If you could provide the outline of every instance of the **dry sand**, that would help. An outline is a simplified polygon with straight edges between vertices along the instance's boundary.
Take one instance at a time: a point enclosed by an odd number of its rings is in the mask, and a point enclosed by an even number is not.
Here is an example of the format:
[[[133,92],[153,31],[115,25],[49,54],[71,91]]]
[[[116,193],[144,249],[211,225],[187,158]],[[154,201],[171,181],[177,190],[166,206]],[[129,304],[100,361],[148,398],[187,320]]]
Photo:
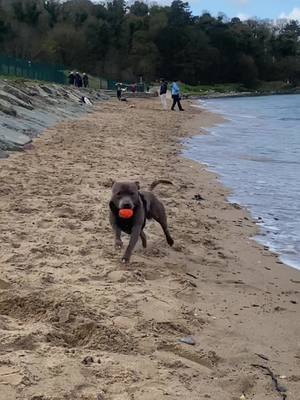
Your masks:
[[[59,124],[35,141],[32,149],[1,161],[0,212],[0,399],[53,400],[123,400],[198,399],[231,400],[243,398],[253,400],[300,399],[300,341],[299,311],[300,273],[280,263],[276,257],[249,238],[257,229],[245,211],[226,203],[226,192],[214,175],[205,171],[204,167],[180,157],[180,138],[199,132],[198,126],[208,126],[218,121],[218,117],[186,105],[186,113],[160,111],[160,101],[138,100],[135,108],[115,101],[100,104],[93,113],[76,121]],[[108,206],[111,179],[139,180],[145,189],[156,177],[173,180],[174,187],[160,186],[155,190],[167,207],[171,231],[177,243],[173,249],[168,248],[159,226],[153,223],[147,224],[148,246],[146,251],[139,245],[133,255],[131,264],[125,268],[120,262],[120,254],[114,250],[112,233],[108,221]],[[278,392],[267,370],[252,364],[269,367],[287,392]],[[179,339],[193,336],[195,345],[180,343]],[[196,194],[201,194],[203,201],[194,200]]]

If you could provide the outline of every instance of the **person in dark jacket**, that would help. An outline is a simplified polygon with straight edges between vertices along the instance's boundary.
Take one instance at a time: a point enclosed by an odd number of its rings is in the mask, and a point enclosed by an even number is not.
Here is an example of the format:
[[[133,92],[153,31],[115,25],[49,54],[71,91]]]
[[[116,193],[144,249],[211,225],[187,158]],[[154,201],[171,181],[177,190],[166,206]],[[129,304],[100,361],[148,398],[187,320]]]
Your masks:
[[[89,85],[89,78],[87,74],[85,73],[83,73],[83,79],[82,77],[84,87],[87,88]]]
[[[163,79],[161,79],[160,86],[160,97],[162,105],[164,110],[167,110],[167,101],[166,99],[168,86],[167,82]]]
[[[71,85],[74,85],[75,82],[75,78],[73,70],[72,73],[71,71],[68,77],[69,81],[70,86]]]
[[[75,86],[79,88],[81,88],[83,84],[82,81],[81,74],[80,76],[79,72],[76,72],[75,77]]]
[[[116,86],[117,92],[117,96],[118,100],[121,100],[122,92],[122,85],[121,83],[117,83]]]

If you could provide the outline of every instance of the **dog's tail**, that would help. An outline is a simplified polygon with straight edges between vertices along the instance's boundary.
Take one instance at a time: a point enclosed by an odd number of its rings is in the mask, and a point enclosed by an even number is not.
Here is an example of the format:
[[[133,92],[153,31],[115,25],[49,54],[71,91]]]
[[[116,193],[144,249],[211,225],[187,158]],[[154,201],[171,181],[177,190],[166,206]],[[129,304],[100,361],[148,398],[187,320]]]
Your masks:
[[[173,184],[171,181],[163,179],[159,179],[161,180],[155,180],[150,186],[149,190],[151,191],[157,186],[160,184],[174,185]]]

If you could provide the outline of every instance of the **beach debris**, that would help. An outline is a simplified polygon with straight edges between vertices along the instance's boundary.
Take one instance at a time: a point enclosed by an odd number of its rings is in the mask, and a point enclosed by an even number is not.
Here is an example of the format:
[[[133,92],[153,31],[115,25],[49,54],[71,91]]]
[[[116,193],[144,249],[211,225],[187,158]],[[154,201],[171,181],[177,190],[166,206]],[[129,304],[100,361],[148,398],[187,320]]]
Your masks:
[[[87,366],[88,366],[93,363],[94,363],[94,360],[92,356],[87,356],[82,360],[82,364],[83,364]]]
[[[198,277],[188,272],[186,272],[186,276],[187,275],[195,279],[198,279]]]
[[[195,194],[193,198],[195,200],[198,202],[205,200],[200,194]]]
[[[287,309],[279,306],[275,306],[277,307],[274,307],[274,311],[284,311]]]
[[[240,400],[245,400],[246,398],[246,397],[243,393],[240,397]]]
[[[256,355],[262,359],[266,361],[269,361],[269,358],[266,356],[260,353],[255,353],[255,355]]]
[[[190,336],[187,336],[187,337],[180,339],[179,338],[179,342],[190,345],[194,346],[196,343],[194,339]]]
[[[93,105],[93,104],[89,98],[85,96],[82,96],[79,101],[82,105],[83,103],[90,106]]]
[[[287,398],[287,388],[284,386],[279,384],[279,383],[275,375],[272,370],[268,367],[264,365],[256,364],[251,364],[253,367],[262,369],[266,371],[266,375],[270,376],[274,384],[275,389],[281,396],[283,400],[286,400]]]

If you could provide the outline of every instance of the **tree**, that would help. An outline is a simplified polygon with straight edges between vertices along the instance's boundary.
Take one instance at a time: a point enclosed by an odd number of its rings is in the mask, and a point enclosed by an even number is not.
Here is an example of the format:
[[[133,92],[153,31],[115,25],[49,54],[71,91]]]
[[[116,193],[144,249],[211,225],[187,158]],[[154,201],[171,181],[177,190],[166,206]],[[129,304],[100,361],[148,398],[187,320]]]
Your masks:
[[[262,21],[254,19],[243,21],[236,17],[230,20],[221,12],[214,18],[208,11],[196,16],[192,14],[188,3],[181,0],[175,0],[169,5],[161,5],[140,0],[133,0],[129,4],[122,0],[109,0],[105,2],[86,0],[0,0],[0,52],[17,57],[29,58],[34,61],[64,64],[66,68],[81,69],[92,74],[101,74],[107,78],[135,80],[142,74],[146,80],[162,76],[168,79],[178,78],[192,84],[202,83],[241,82],[250,87],[254,85],[258,79],[268,80],[285,79],[295,84],[299,81],[300,33],[300,24],[296,21],[286,21],[278,25],[266,20]]]
[[[147,4],[143,2],[139,1],[135,1],[133,5],[130,8],[130,13],[139,17],[145,17],[147,14],[148,16],[149,9]]]

